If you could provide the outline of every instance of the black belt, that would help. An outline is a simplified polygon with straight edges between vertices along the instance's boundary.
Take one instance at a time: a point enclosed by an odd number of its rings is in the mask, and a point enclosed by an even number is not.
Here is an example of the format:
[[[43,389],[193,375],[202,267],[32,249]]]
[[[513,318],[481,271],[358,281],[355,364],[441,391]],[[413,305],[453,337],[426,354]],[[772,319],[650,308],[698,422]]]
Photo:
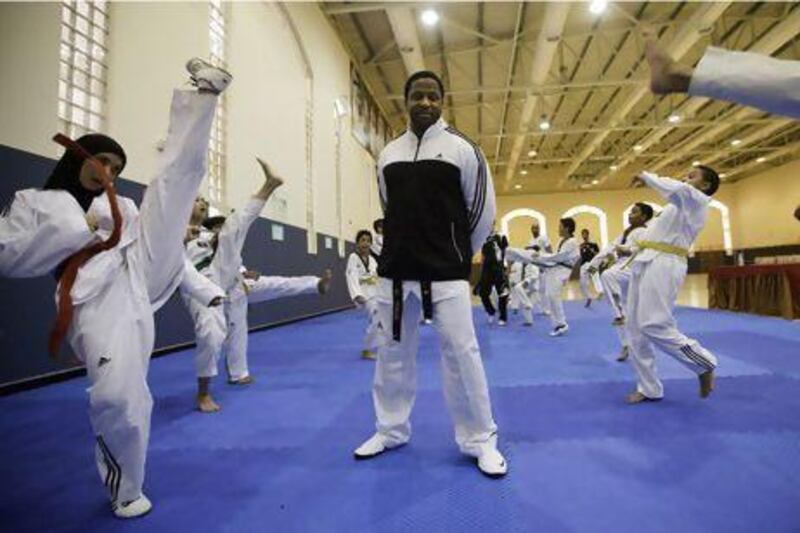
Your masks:
[[[398,342],[401,340],[403,309],[403,280],[393,279],[393,322],[392,327],[393,335],[393,339]],[[423,313],[423,317],[426,323],[431,323],[433,315],[432,290],[432,285],[430,281],[420,281],[421,294]]]
[[[201,271],[210,265],[213,259],[213,256],[211,256],[206,258],[195,264],[195,268],[198,272]]]

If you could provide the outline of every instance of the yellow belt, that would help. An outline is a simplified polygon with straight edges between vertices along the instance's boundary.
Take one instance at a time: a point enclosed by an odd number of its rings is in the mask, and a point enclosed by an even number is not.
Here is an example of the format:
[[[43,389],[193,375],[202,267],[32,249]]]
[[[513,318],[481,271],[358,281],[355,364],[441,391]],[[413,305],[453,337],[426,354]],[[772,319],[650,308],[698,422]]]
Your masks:
[[[665,243],[653,241],[636,241],[636,243],[640,249],[650,249],[669,254],[679,256],[685,258],[689,256],[689,250],[684,248]]]

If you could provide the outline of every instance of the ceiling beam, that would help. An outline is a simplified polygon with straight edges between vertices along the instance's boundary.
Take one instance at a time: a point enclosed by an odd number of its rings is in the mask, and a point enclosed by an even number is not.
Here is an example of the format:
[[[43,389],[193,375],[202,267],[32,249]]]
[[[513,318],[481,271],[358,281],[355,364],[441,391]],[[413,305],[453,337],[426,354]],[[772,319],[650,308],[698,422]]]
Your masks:
[[[504,101],[500,121],[500,127],[499,132],[501,136],[497,138],[493,160],[498,160],[501,149],[503,140],[502,136],[505,132],[507,114],[509,106],[510,88],[515,66],[518,48],[518,39],[521,31],[523,14],[525,5],[521,1],[517,8],[517,13],[513,43],[509,61],[508,73],[506,77]]]
[[[702,37],[702,31],[713,26],[714,22],[723,14],[731,2],[716,2],[718,3],[699,4],[692,16],[678,29],[676,36],[664,47],[678,60],[682,59]],[[560,183],[562,187],[568,182],[569,178],[592,153],[600,147],[611,131],[598,133],[590,140],[568,168]],[[635,89],[624,102],[616,106],[616,110],[610,118],[609,123],[614,126],[625,118],[631,111],[649,92],[649,87],[644,84]]]
[[[614,132],[618,132],[642,130],[649,130],[655,127],[652,123],[639,123],[637,124],[620,124],[616,126],[582,126],[552,129],[542,133],[537,127],[530,130],[525,134],[534,137],[560,135],[567,135],[591,133],[598,133],[607,131]],[[742,125],[763,124],[779,122],[783,123],[784,119],[776,118],[752,118],[750,119],[744,119],[730,124]],[[694,128],[710,126],[719,124],[720,120],[698,120],[696,121],[686,121],[681,123],[676,127],[685,128]],[[480,138],[494,138],[499,136],[499,134],[483,134]],[[646,156],[649,154],[643,153],[642,155]]]
[[[790,156],[799,151],[800,151],[800,142],[796,142],[774,151],[768,154],[762,155],[765,159],[760,162],[754,159],[727,172],[727,178],[728,180],[735,175],[742,174],[751,171],[756,167],[772,160],[787,156]]]
[[[563,31],[571,5],[565,2],[560,3],[547,3],[532,62],[529,83],[535,86],[543,85],[547,78],[556,55],[559,40]],[[534,117],[534,113],[539,99],[538,95],[529,93],[520,113],[517,134],[514,139],[505,176],[504,183],[507,187],[513,177],[525,143],[526,134]]]
[[[566,92],[584,90],[592,90],[606,88],[614,88],[624,86],[637,86],[645,83],[645,79],[634,79],[606,80],[593,80],[570,82],[559,84],[550,84],[510,85],[505,87],[491,86],[481,86],[470,89],[447,91],[456,96],[467,96],[481,94],[485,95],[494,93],[517,92],[522,92],[537,96],[558,94],[560,92]],[[384,95],[380,98],[392,100],[403,100],[404,96],[400,94],[395,93]]]
[[[390,8],[403,8],[418,7],[420,3],[412,2],[360,2],[334,6],[330,7],[324,9],[324,13],[328,15],[339,15],[384,10]]]
[[[425,69],[425,63],[423,58],[413,10],[407,7],[396,7],[392,6],[385,10],[397,44],[397,47],[402,56],[406,71],[409,76],[415,72]]]

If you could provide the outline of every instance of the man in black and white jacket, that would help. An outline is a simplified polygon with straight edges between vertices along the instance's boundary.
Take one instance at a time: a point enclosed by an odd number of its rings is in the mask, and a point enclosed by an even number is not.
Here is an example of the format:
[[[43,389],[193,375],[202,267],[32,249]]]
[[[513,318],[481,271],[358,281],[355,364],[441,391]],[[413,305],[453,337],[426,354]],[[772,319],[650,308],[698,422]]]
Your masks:
[[[377,432],[355,451],[356,459],[367,459],[409,442],[411,430],[409,419],[416,392],[416,357],[418,346],[420,313],[435,326],[440,340],[445,398],[455,425],[455,439],[462,453],[476,458],[479,469],[488,476],[499,477],[507,473],[507,462],[497,449],[497,429],[492,415],[487,383],[473,324],[469,279],[473,251],[478,249],[491,231],[496,209],[491,177],[481,150],[462,134],[448,126],[440,117],[444,88],[438,75],[424,70],[411,76],[405,84],[405,102],[409,117],[409,130],[383,148],[378,161],[379,190],[384,211],[384,245],[379,260],[378,319],[386,339],[379,351],[373,388]]]

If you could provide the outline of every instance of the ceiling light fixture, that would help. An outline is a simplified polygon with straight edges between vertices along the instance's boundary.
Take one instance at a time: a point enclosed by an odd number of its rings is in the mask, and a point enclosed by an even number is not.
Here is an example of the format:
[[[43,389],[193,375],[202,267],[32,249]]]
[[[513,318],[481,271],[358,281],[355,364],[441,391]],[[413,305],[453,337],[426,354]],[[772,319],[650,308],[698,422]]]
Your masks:
[[[544,131],[549,130],[551,125],[550,124],[546,116],[547,115],[542,115],[539,125],[540,130]]]
[[[672,113],[668,118],[668,122],[675,124],[676,123],[680,122],[681,118],[680,115]]]
[[[518,190],[522,188],[522,185],[518,184],[513,187]]]
[[[535,150],[531,150],[527,153],[528,157],[536,157],[537,155],[537,151]]]
[[[526,170],[521,170],[521,175],[523,175],[523,176],[528,174],[528,171]]]
[[[595,179],[591,181],[592,185],[597,185],[599,182],[599,180]]]
[[[438,13],[432,9],[427,9],[422,12],[421,17],[422,22],[427,26],[431,27],[437,24],[440,18]]]
[[[735,139],[730,142],[731,146],[737,146],[743,143],[742,142],[740,139],[739,139]]]
[[[638,145],[634,145],[633,148],[634,151],[639,152],[643,151],[644,147],[642,145],[636,144]]]
[[[766,157],[762,156],[756,159],[756,162],[761,163],[765,162],[766,161]]]
[[[697,167],[701,165],[701,162],[699,161],[694,161],[692,164],[693,167]]]
[[[722,179],[726,178],[727,176],[727,174],[725,173],[718,174],[720,175],[718,176]]]
[[[611,165],[609,168],[612,172],[616,171],[618,168],[618,166],[616,165]]]
[[[590,12],[594,14],[600,14],[606,10],[608,4],[607,0],[591,0],[589,7]]]

